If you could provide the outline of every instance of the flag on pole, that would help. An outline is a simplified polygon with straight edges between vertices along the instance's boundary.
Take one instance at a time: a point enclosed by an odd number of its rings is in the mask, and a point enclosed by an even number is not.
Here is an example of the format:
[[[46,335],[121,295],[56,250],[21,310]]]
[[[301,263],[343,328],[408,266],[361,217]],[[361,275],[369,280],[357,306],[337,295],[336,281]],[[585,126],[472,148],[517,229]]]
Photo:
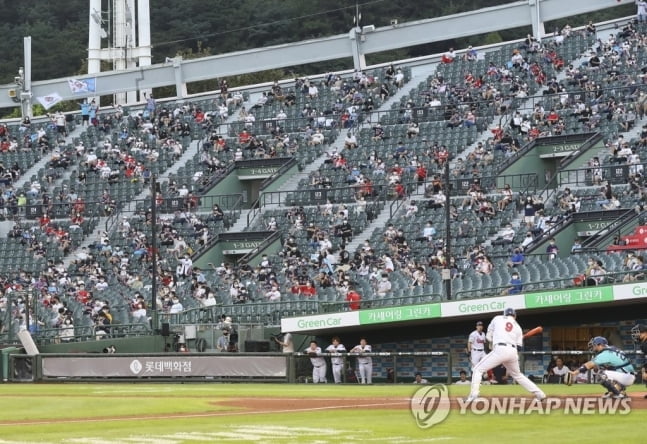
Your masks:
[[[72,93],[76,94],[80,94],[90,92],[96,92],[96,78],[89,78],[87,79],[68,79],[68,84],[70,89]]]
[[[43,107],[47,110],[56,104],[62,101],[64,99],[57,93],[53,93],[45,96],[39,97],[37,97],[38,102],[43,105]]]

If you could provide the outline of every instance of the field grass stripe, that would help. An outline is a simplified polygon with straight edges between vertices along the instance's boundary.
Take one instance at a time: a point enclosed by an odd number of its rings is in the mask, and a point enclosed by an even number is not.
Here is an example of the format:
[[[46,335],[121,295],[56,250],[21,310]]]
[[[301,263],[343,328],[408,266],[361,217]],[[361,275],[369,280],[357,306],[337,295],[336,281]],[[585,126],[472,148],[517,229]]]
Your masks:
[[[389,402],[348,405],[338,405],[318,407],[308,407],[288,409],[272,410],[258,410],[248,409],[247,411],[231,412],[187,413],[189,414],[164,414],[144,416],[133,416],[93,418],[81,418],[67,419],[63,418],[47,420],[19,421],[0,423],[0,427],[39,425],[59,424],[68,423],[104,423],[124,421],[132,421],[178,419],[184,419],[214,417],[227,416],[236,416],[254,414],[256,415],[271,414],[309,412],[342,409],[354,409],[366,407],[369,408],[395,406],[401,406],[402,402]]]

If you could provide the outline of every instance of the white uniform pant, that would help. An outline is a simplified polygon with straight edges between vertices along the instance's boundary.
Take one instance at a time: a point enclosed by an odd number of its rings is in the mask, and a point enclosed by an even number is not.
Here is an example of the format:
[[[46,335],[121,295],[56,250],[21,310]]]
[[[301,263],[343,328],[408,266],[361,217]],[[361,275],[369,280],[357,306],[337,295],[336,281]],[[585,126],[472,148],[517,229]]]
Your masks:
[[[486,354],[484,350],[473,350],[475,349],[471,350],[470,359],[473,369],[478,363],[478,362],[486,356]]]
[[[609,380],[616,382],[626,387],[632,385],[635,381],[635,374],[626,373],[621,371],[609,370],[605,370],[604,373]]]
[[[372,384],[372,362],[366,363],[361,363],[360,361],[359,366],[360,382],[363,384]]]
[[[538,397],[545,397],[544,392],[535,384],[522,374],[520,370],[517,349],[508,345],[496,345],[494,349],[483,358],[473,369],[470,396],[474,397],[478,397],[482,378],[482,374],[488,370],[503,364],[507,370],[507,374],[526,390],[534,394]]]
[[[337,384],[342,382],[342,377],[343,363],[332,363],[332,370],[334,382],[335,383]]]
[[[327,382],[326,377],[327,367],[326,369],[326,364],[323,364],[319,366],[313,366],[313,374],[312,372],[313,383],[325,383]]]

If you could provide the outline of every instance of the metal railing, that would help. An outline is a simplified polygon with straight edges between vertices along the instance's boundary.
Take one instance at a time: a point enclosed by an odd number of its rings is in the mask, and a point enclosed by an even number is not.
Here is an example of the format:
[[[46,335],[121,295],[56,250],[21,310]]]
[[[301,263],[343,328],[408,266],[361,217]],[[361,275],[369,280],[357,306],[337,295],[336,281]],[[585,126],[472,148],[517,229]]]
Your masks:
[[[358,303],[361,310],[367,309],[392,306],[394,307],[430,303],[441,302],[443,295],[426,293],[421,295],[413,295],[405,296],[364,299],[360,301],[347,301],[325,302],[320,302],[319,306],[322,313],[331,313],[357,310],[351,307]]]
[[[635,227],[634,222],[640,218],[644,218],[647,212],[642,212],[638,214],[633,210],[628,210],[609,224],[587,239],[582,243],[582,247],[580,251],[589,251],[596,250],[598,246],[606,241],[610,236],[614,235],[619,236],[626,233],[626,230]]]
[[[168,313],[159,313],[161,323],[167,322],[172,325],[194,324],[204,322],[215,322],[222,313],[235,317],[240,324],[251,324],[258,323],[267,325],[267,321],[271,321],[272,325],[276,325],[280,323],[281,316],[286,315],[299,315],[305,313],[309,313],[314,314],[319,312],[320,301],[303,297],[299,301],[255,302],[251,303],[219,305],[208,307],[199,307],[172,314]]]
[[[596,167],[587,167],[574,169],[562,170],[556,173],[555,176],[558,176],[558,186],[568,185],[579,186],[591,186],[596,185],[593,170],[600,170],[601,174],[600,181],[607,181],[612,185],[627,185],[630,172],[632,168],[637,168],[638,165],[619,164],[617,165],[603,165]],[[644,169],[647,165],[647,161],[640,164]]]
[[[601,276],[594,276],[603,279],[602,283],[591,286],[586,284],[586,278],[589,277],[584,275],[584,269],[582,272],[574,276],[522,283],[522,289],[513,294],[524,294],[530,292],[536,292],[562,290],[570,288],[588,288],[592,289],[622,283],[625,276],[632,275],[644,279],[644,271],[624,271],[607,273]],[[507,290],[513,287],[511,283],[503,286],[456,291],[456,299],[475,299],[489,296],[504,295],[508,295]]]
[[[591,140],[595,139],[596,143],[599,138],[595,138],[599,133],[581,133],[576,134],[557,136],[543,137],[535,139],[522,146],[520,150],[513,156],[508,158],[504,161],[497,165],[498,171],[503,171],[511,165],[527,154],[537,146],[561,144],[573,142],[582,142],[583,144],[588,144]]]

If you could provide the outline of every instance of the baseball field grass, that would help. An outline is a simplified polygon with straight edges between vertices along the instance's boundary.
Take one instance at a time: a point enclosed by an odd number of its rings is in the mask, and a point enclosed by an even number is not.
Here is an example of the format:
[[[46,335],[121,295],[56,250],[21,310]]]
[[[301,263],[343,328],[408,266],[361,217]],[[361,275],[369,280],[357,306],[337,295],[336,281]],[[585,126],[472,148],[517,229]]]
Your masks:
[[[564,386],[548,385],[541,386],[549,396],[558,399],[550,412],[527,408],[495,413],[485,412],[485,402],[470,409],[455,400],[467,396],[469,386],[449,386],[449,395],[453,400],[444,421],[422,429],[410,409],[410,400],[420,396],[419,387],[407,384],[362,386],[357,385],[177,383],[64,383],[60,384],[0,384],[0,443],[139,443],[162,444],[232,442],[309,443],[367,442],[376,443],[406,443],[448,441],[460,443],[505,443],[566,442],[573,443],[609,440],[626,443],[644,443],[644,425],[647,418],[644,386],[635,386],[629,392],[632,401],[615,405],[615,412],[586,411],[582,414],[561,408],[566,396],[576,400],[590,395],[593,402],[600,397],[602,388],[597,385]],[[513,398],[530,406],[532,397],[517,385],[504,386],[484,386],[481,395],[487,400]],[[435,410],[433,402],[425,405],[426,413]]]

